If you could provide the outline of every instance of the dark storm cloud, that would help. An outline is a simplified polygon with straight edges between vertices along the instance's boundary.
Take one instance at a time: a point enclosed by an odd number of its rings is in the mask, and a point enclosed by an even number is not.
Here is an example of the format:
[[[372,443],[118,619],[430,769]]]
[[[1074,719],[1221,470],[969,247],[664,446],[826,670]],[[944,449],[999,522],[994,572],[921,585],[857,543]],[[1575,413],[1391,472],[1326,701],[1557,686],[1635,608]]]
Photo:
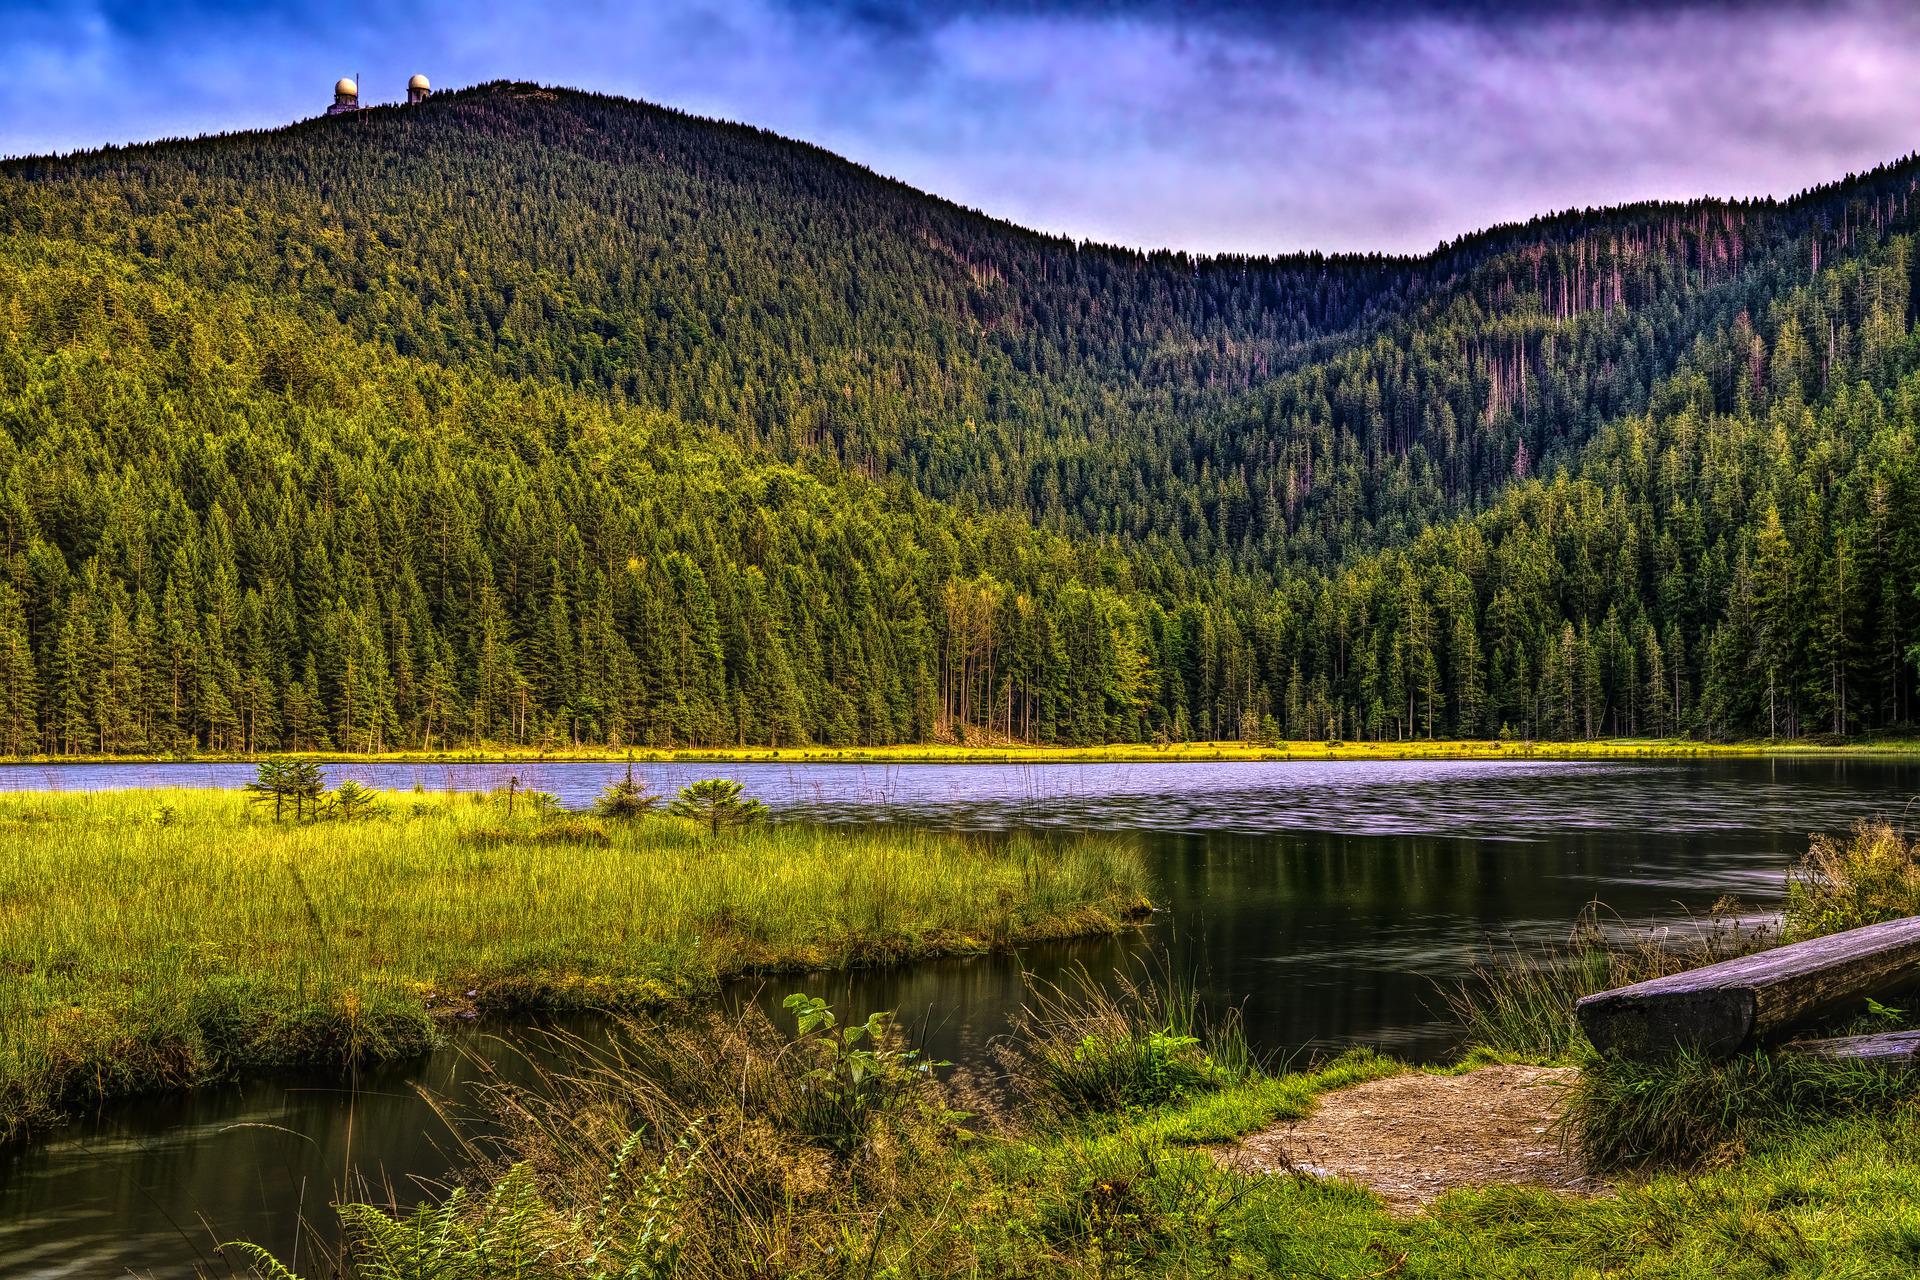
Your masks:
[[[255,6],[196,0],[161,8],[98,0],[0,3],[10,75],[0,82],[0,151],[23,153],[151,136],[273,124],[318,111],[335,76],[360,72],[370,100],[392,100],[416,69],[445,86],[499,77],[530,78],[639,96],[808,138],[915,184],[1043,229],[1127,243],[1228,250],[1420,248],[1472,228],[1553,208],[1645,198],[1790,191],[1910,151],[1920,122],[1920,23],[1913,6],[1869,0],[1834,5],[1490,0],[1456,3],[1375,0],[1277,5],[1215,0],[952,0],[943,4],[776,0],[590,0],[557,9],[433,1]]]

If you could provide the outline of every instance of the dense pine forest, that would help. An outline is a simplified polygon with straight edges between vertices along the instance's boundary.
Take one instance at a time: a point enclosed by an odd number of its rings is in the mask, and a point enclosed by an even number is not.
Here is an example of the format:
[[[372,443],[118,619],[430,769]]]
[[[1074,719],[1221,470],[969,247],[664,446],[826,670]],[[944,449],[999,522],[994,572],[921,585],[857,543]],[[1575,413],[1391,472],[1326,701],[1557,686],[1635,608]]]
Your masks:
[[[1920,716],[1919,163],[1907,161],[1784,201],[1704,202],[1567,213],[1466,238],[1425,257],[1198,258],[1085,246],[1012,228],[769,134],[594,95],[501,84],[278,130],[0,164],[0,753],[21,754],[737,743],[1660,735],[1775,738],[1903,732]]]

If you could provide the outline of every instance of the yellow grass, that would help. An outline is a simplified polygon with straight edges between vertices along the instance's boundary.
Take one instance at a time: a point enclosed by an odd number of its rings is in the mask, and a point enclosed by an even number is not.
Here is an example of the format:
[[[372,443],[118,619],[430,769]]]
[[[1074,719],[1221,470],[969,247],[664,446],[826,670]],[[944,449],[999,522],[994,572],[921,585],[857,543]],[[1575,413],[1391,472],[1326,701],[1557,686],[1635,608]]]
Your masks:
[[[1789,740],[1707,742],[1688,739],[1621,738],[1578,741],[1419,740],[1360,742],[1287,741],[1263,743],[1221,741],[1060,746],[1022,744],[966,745],[935,743],[854,746],[633,748],[484,746],[445,751],[395,751],[375,754],[334,752],[298,753],[298,758],[337,763],[485,763],[595,761],[650,763],[1137,763],[1211,761],[1448,760],[1893,756],[1920,755],[1920,740],[1863,740],[1836,745]],[[253,761],[270,757],[202,753],[189,755],[31,756],[4,758],[9,762],[41,764]]]

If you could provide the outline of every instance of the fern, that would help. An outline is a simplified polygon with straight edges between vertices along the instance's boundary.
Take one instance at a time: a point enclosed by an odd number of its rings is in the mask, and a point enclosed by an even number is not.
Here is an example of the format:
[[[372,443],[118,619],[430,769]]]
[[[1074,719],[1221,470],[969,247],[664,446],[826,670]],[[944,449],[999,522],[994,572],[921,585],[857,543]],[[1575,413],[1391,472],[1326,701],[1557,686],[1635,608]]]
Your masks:
[[[220,1247],[221,1251],[235,1250],[253,1262],[252,1271],[264,1280],[304,1280],[284,1265],[266,1249],[250,1242],[235,1241],[223,1243]]]

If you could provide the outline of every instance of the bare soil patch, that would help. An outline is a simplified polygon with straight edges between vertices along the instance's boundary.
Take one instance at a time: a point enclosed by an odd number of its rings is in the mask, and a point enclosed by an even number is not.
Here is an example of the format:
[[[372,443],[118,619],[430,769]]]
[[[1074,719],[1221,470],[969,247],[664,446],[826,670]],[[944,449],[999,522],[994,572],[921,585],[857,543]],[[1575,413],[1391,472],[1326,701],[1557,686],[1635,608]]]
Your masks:
[[[1605,1194],[1608,1187],[1588,1174],[1578,1154],[1563,1145],[1556,1124],[1567,1088],[1578,1075],[1575,1069],[1498,1065],[1451,1077],[1412,1072],[1325,1094],[1309,1117],[1272,1126],[1218,1152],[1223,1161],[1246,1172],[1297,1173],[1356,1182],[1376,1191],[1396,1213],[1413,1213],[1454,1188],[1499,1184],[1536,1185],[1567,1193]]]

